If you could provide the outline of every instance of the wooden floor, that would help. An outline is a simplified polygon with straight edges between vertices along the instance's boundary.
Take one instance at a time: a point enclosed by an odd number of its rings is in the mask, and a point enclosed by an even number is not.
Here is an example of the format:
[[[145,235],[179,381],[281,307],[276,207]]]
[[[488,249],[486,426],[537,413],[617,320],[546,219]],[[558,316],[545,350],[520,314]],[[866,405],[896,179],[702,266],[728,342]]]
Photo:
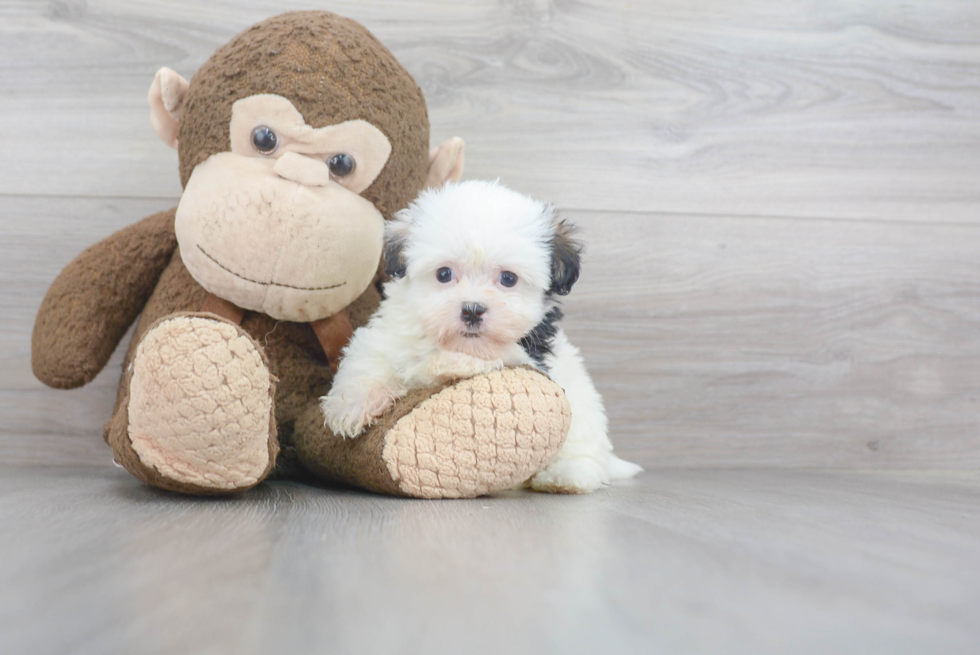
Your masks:
[[[0,3],[0,119],[5,147],[0,173],[0,653],[321,652],[331,642],[342,652],[856,652],[980,652],[980,521],[980,64],[980,3],[954,0],[788,0],[465,0],[288,0],[6,0]],[[167,65],[189,78],[215,48],[246,26],[287,8],[328,8],[364,22],[411,71],[427,95],[434,142],[458,134],[467,140],[467,178],[493,178],[555,204],[583,229],[589,248],[582,279],[566,303],[567,332],[581,349],[606,400],[619,453],[651,469],[632,486],[578,499],[523,495],[465,503],[416,503],[279,482],[237,500],[202,501],[155,494],[111,467],[100,433],[115,395],[120,355],[91,386],[67,393],[45,389],[30,375],[30,330],[39,301],[57,272],[84,247],[150,213],[175,205],[180,193],[176,156],[151,133],[145,97],[155,69]]]
[[[145,487],[120,470],[91,467],[0,468],[0,617],[0,651],[13,654],[56,653],[339,653],[606,653],[651,655],[656,653],[975,654],[980,643],[980,473],[947,473],[763,470],[663,471],[589,497],[558,497],[519,492],[473,501],[410,501],[286,482],[268,483],[243,498],[217,501],[172,496]]]

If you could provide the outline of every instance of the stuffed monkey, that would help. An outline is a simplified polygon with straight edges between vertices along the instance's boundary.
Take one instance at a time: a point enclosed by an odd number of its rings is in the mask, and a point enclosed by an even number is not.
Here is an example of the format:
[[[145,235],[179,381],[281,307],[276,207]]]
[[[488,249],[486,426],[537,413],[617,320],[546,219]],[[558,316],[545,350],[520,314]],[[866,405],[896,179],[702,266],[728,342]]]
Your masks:
[[[526,369],[511,369],[411,393],[357,439],[343,440],[326,429],[316,401],[328,391],[341,352],[353,330],[365,323],[380,302],[383,224],[425,187],[461,177],[464,143],[455,137],[430,151],[427,110],[421,90],[388,50],[359,23],[325,12],[296,12],[274,17],[249,28],[218,49],[189,82],[165,67],[158,72],[149,91],[152,127],[164,142],[177,149],[183,192],[178,207],[143,219],[81,253],[55,280],[39,308],[32,341],[33,371],[43,383],[67,390],[88,383],[102,369],[131,324],[139,318],[125,361],[115,409],[103,432],[117,462],[140,480],[163,489],[194,494],[230,493],[256,486],[289,459],[319,478],[391,494],[419,497],[472,497],[519,485],[545,466],[560,447],[568,428],[569,408],[561,390],[543,375]]]

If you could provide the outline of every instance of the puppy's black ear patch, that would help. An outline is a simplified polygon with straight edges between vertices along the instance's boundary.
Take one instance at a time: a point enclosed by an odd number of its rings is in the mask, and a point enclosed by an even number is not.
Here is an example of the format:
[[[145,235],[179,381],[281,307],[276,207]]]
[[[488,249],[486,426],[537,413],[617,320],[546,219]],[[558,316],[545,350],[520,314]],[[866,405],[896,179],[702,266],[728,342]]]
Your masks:
[[[563,220],[556,222],[554,236],[552,242],[551,283],[550,293],[560,295],[567,295],[580,276],[581,255],[585,245],[570,236],[576,232],[577,227]]]
[[[393,237],[386,240],[383,254],[385,263],[384,270],[385,275],[391,278],[400,278],[404,276],[408,270],[402,254],[405,245],[405,241],[398,237]]]

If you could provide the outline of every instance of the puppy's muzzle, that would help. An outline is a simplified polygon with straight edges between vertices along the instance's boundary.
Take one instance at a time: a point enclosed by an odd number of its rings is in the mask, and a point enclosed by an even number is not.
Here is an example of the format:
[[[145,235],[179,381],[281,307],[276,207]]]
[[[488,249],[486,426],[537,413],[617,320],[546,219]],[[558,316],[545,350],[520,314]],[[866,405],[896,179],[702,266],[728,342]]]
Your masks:
[[[483,316],[486,312],[486,308],[483,304],[477,303],[463,303],[461,311],[461,320],[469,327],[474,327],[480,324],[483,320]]]

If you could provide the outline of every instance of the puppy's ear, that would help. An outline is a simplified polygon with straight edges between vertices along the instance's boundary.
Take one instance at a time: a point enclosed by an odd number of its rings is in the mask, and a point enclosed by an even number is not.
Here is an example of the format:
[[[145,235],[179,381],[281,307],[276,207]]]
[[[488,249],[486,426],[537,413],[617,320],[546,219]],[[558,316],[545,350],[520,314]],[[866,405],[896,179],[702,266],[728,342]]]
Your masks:
[[[407,268],[402,255],[402,251],[404,247],[404,241],[400,240],[386,240],[384,251],[384,256],[385,264],[384,271],[385,275],[391,278],[401,278],[406,274]]]
[[[551,265],[551,284],[550,293],[564,296],[568,294],[579,277],[580,271],[581,254],[584,248],[583,243],[571,237],[578,230],[574,225],[557,218],[553,218],[554,234],[552,242]]]
[[[385,241],[383,255],[385,263],[384,270],[385,275],[391,278],[403,278],[407,271],[407,265],[403,255],[403,251],[408,241],[411,224],[411,217],[406,209],[397,213],[394,219],[385,224]]]

